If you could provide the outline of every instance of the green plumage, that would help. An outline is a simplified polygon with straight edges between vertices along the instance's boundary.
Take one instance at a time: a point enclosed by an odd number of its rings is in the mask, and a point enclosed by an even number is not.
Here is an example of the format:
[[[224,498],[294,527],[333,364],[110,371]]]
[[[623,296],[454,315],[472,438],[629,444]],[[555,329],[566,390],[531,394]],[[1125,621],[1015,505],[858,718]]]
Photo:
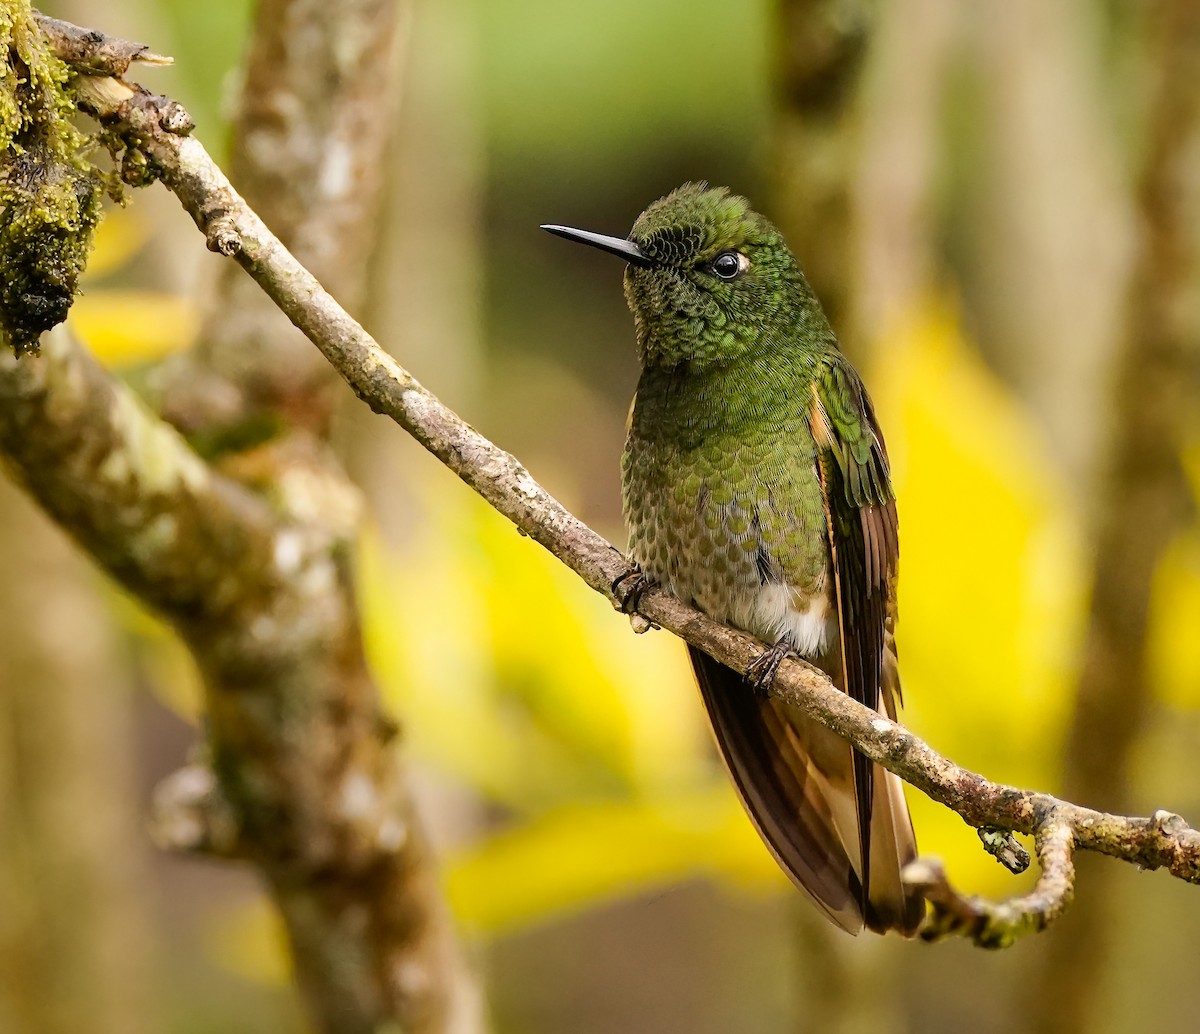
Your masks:
[[[652,367],[643,374],[635,401],[623,464],[624,505],[632,553],[646,573],[723,621],[732,615],[740,599],[761,587],[764,570],[809,595],[817,593],[826,568],[825,515],[816,463],[817,455],[802,404],[780,368],[743,355],[727,365],[693,372]],[[777,630],[764,630],[771,640]]]
[[[812,292],[778,231],[739,197],[691,183],[655,203],[638,218],[627,241],[554,226],[547,229],[627,258],[625,286],[642,367],[621,470],[631,553],[646,577],[716,618],[774,645],[759,680],[768,682],[782,653],[797,652],[823,668],[840,688],[869,706],[894,716],[900,697],[893,641],[898,546],[896,513],[883,441],[862,382],[841,352]],[[752,819],[785,871],[842,928],[914,931],[923,913],[922,900],[901,883],[899,869],[916,854],[900,781],[872,764],[824,728],[755,691],[737,674],[692,649],[692,659],[721,753]]]

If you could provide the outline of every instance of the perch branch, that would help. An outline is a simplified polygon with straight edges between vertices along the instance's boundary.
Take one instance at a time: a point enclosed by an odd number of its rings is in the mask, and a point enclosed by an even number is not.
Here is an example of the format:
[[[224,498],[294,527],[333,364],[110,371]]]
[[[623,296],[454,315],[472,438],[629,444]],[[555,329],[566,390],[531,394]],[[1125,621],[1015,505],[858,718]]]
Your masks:
[[[618,550],[568,512],[535,481],[517,459],[486,439],[440,402],[368,335],[269,231],[187,129],[189,122],[177,104],[122,83],[121,87],[83,95],[83,106],[139,151],[196,222],[212,250],[234,258],[312,342],[364,402],[396,422],[528,536],[539,542],[592,587],[620,605],[614,586],[630,573],[631,564]],[[927,889],[933,908],[926,935],[964,934],[984,946],[999,946],[1048,924],[1069,905],[1073,891],[1073,851],[1079,849],[1101,852],[1148,869],[1163,868],[1187,882],[1200,883],[1200,833],[1177,816],[1160,811],[1148,819],[1105,814],[1040,793],[992,782],[945,759],[908,730],[840,693],[822,673],[799,659],[782,664],[771,693],[851,742],[865,755],[951,809],[974,828],[991,827],[1034,836],[1043,873],[1032,893],[995,906],[961,896],[927,864],[908,875]],[[640,614],[738,671],[761,653],[762,644],[715,622],[661,590],[651,589],[639,597]]]

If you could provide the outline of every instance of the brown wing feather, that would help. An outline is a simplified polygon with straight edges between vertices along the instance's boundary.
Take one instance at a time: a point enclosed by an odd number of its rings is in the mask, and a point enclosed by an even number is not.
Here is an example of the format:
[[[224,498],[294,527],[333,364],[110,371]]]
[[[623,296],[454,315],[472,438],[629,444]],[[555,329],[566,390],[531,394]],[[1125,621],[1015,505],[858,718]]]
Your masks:
[[[879,644],[872,642],[870,615],[862,614],[863,604],[850,577],[850,572],[865,572],[872,536],[865,534],[860,537],[848,535],[849,514],[830,505],[842,483],[838,466],[827,453],[821,457],[819,468],[825,504],[839,631],[841,667],[840,686],[853,697],[870,707],[877,707],[879,676],[878,664],[882,651],[882,619],[879,623]],[[855,750],[852,757],[854,791],[857,809],[859,853],[862,873],[862,906],[865,912],[870,892],[871,856],[871,820],[874,803],[874,765]]]
[[[690,645],[689,653],[723,761],[753,823],[783,869],[835,924],[853,934],[863,929],[862,886],[833,813],[839,799],[853,796],[853,786],[834,787],[812,759],[813,755],[796,720],[807,721],[776,701],[760,699],[741,676]],[[848,754],[845,744],[828,731],[817,727],[823,733]]]
[[[874,930],[896,929],[908,935],[914,934],[925,916],[923,897],[901,882],[900,873],[904,866],[916,857],[915,835],[904,795],[904,783],[896,775],[876,766],[871,838],[874,847],[869,877],[870,895],[867,923]],[[901,693],[894,638],[895,608],[895,577],[889,587],[880,687],[881,708],[895,721],[901,700]]]
[[[818,466],[825,506],[839,624],[841,687],[860,703],[895,716],[900,694],[894,646],[895,584],[898,565],[898,523],[883,441],[869,400],[853,372],[843,367],[840,389],[849,392],[855,403],[851,410],[859,418],[853,430],[870,444],[865,456],[853,449],[825,410],[817,383],[812,386],[811,426],[821,452]],[[924,912],[921,898],[900,882],[899,871],[916,855],[915,840],[903,795],[903,783],[854,750],[853,765],[862,866],[863,909],[868,924],[914,932]]]

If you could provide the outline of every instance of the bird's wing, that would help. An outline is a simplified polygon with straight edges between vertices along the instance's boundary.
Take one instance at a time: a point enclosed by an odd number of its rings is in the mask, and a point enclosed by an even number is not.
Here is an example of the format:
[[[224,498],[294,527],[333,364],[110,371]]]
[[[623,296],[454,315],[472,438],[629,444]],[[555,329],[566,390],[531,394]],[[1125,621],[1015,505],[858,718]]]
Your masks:
[[[899,872],[915,855],[915,842],[900,779],[874,766],[829,730],[775,698],[761,699],[749,691],[740,675],[692,647],[691,658],[722,757],[747,811],[780,864],[833,922],[852,933],[864,927],[913,935],[925,912],[921,896],[903,884]],[[817,442],[832,565],[831,576],[839,614],[839,637],[817,661],[837,685],[868,705],[894,715],[900,693],[892,637],[897,546],[896,514],[883,444],[867,397],[854,371],[846,366],[827,370],[807,388],[804,401]]]
[[[884,638],[898,563],[897,515],[886,452],[871,403],[856,373],[844,361],[828,364],[811,384],[810,426],[819,451],[819,466],[840,619],[846,692],[873,710],[879,707]]]
[[[747,685],[741,673],[726,667],[691,645],[688,650],[722,759],[748,814],[778,863],[831,921],[853,935],[864,927],[864,890],[847,846],[847,834],[853,838],[853,809],[846,803],[854,799],[848,746],[833,733],[791,710],[779,700],[761,698]]]
[[[872,406],[859,377],[845,360],[835,355],[811,382],[810,426],[818,448],[818,464],[825,508],[839,624],[841,687],[860,703],[893,716],[899,703],[899,685],[892,636],[895,614],[895,587],[898,564],[898,521],[886,450]],[[914,929],[924,911],[920,900],[899,883],[899,869],[916,851],[900,782],[854,750],[853,769],[864,902],[899,913],[899,927]]]

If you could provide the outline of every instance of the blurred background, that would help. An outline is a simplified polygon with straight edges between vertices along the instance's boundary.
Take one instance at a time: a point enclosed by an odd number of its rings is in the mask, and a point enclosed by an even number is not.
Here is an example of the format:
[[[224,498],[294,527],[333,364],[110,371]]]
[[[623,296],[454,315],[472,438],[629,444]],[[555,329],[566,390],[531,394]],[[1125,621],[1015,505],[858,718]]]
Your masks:
[[[903,532],[899,640],[908,725],[940,751],[993,779],[1055,792],[1106,810],[1144,814],[1162,807],[1200,820],[1200,418],[1197,403],[1197,190],[1200,162],[1194,100],[1196,57],[1169,28],[1171,3],[1069,0],[824,2],[417,0],[408,25],[401,96],[366,324],[424,384],[527,466],[573,512],[621,544],[618,459],[637,370],[618,264],[539,233],[547,220],[623,235],[647,203],[689,178],[727,184],[783,225],[873,394],[893,459]],[[1056,927],[1003,953],[837,934],[787,885],[743,816],[714,755],[681,645],[663,632],[634,637],[603,601],[481,503],[391,424],[371,416],[347,394],[340,444],[373,515],[360,547],[361,598],[371,664],[403,728],[452,905],[485,983],[497,1032],[509,1033],[1142,1030],[1147,1001],[1184,1016],[1200,1011],[1200,893],[1180,882],[1104,859],[1082,858],[1077,905]],[[303,1029],[277,925],[248,871],[156,852],[145,829],[152,788],[201,742],[196,676],[171,635],[99,577],[8,483],[0,484],[0,601],[7,616],[0,659],[0,1030],[292,1034]],[[94,352],[136,383],[147,365],[190,343],[216,263],[175,201],[155,189],[107,218],[71,325]],[[63,0],[46,12],[144,41],[177,61],[142,77],[192,111],[202,140],[220,155],[251,13],[245,0]],[[1006,897],[1032,883],[1003,871],[956,816],[909,792],[920,844],[965,890]]]

